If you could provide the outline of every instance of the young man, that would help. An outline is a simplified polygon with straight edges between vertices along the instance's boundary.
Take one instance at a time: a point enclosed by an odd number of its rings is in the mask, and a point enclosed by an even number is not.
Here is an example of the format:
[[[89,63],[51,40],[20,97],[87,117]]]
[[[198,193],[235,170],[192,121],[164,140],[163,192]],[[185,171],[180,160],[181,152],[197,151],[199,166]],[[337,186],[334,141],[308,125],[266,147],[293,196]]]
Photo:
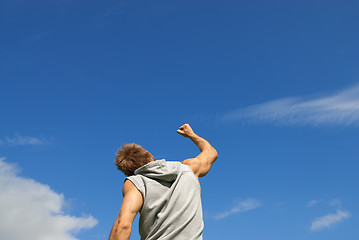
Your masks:
[[[200,188],[198,177],[203,177],[208,173],[214,161],[218,158],[217,151],[211,146],[209,142],[195,134],[189,124],[185,124],[176,131],[185,137],[190,138],[198,147],[201,152],[197,157],[184,160],[183,162],[170,162],[163,160],[155,160],[153,156],[139,145],[135,144],[127,144],[118,150],[115,161],[118,169],[128,176],[125,181],[123,188],[123,199],[121,209],[112,229],[109,240],[128,240],[130,237],[132,224],[134,219],[138,212],[140,213],[139,228],[141,240],[198,240],[202,239],[203,224]]]

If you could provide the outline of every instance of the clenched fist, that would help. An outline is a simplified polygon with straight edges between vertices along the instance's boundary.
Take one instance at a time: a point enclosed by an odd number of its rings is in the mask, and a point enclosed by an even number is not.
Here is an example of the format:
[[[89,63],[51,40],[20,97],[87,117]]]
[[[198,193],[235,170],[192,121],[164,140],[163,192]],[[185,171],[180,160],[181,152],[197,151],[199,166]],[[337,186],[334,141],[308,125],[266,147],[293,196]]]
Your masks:
[[[190,138],[191,137],[196,134],[194,132],[192,129],[189,124],[185,124],[181,126],[177,131],[177,133],[181,134],[182,136]]]

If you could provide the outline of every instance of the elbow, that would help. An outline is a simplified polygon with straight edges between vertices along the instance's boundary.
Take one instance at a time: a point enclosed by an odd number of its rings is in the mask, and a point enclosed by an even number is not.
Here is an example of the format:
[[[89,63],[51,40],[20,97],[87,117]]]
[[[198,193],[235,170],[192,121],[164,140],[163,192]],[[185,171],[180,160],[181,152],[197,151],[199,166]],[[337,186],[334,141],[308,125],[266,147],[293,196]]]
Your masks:
[[[117,230],[120,231],[130,231],[132,226],[131,225],[130,223],[119,223],[117,227]]]
[[[131,234],[131,224],[129,224],[117,223],[113,228],[110,235],[109,240],[127,239],[129,239]]]
[[[214,161],[218,158],[218,154],[217,150],[213,148],[213,155]]]
[[[117,222],[117,226],[115,227],[115,231],[116,235],[120,235],[125,233],[126,235],[129,232],[131,232],[132,225],[129,223],[121,222]]]

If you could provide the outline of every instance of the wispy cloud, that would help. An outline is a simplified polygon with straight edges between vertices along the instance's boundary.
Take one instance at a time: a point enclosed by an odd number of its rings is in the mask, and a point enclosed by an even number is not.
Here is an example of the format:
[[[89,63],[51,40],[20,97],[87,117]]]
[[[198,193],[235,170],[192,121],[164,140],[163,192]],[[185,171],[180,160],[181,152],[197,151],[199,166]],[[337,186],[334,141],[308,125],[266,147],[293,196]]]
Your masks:
[[[14,135],[10,137],[9,136],[3,137],[5,138],[0,139],[0,146],[16,146],[35,145],[45,145],[50,143],[50,141],[48,139],[44,138],[39,138],[27,136],[22,136],[17,133],[14,134]]]
[[[353,125],[359,125],[359,83],[354,86],[325,97],[314,98],[310,99],[302,97],[296,97],[284,98],[235,110],[224,114],[217,119],[218,121],[223,122],[263,123],[270,123],[282,125],[310,125],[314,126],[325,125],[342,125],[346,126]]]
[[[330,214],[320,217],[316,219],[312,222],[310,230],[312,231],[316,231],[331,227],[331,226],[344,220],[350,217],[350,213],[346,211],[344,211],[336,210],[336,213],[334,214]]]
[[[322,201],[321,199],[317,200],[311,200],[307,205],[307,207],[312,207],[316,205]]]
[[[30,41],[31,42],[35,42],[43,39],[50,35],[53,32],[51,31],[45,31],[43,32],[37,33],[27,37],[26,40]]]
[[[341,205],[341,201],[338,199],[331,199],[328,203],[329,205],[335,207],[339,207],[340,209]]]
[[[241,200],[236,203],[234,207],[228,211],[223,212],[218,214],[213,217],[216,219],[222,219],[234,214],[241,212],[243,212],[260,207],[262,204],[258,200],[250,198],[249,198],[245,200]]]
[[[77,217],[64,214],[63,209],[65,202],[63,195],[55,192],[47,185],[38,182],[32,179],[18,176],[19,169],[15,165],[5,162],[5,158],[0,158],[0,226],[0,239],[10,239],[14,240],[31,239],[29,240],[45,239],[77,240],[75,233],[83,229],[89,229],[93,227],[97,224],[97,220],[91,216],[87,216]]]

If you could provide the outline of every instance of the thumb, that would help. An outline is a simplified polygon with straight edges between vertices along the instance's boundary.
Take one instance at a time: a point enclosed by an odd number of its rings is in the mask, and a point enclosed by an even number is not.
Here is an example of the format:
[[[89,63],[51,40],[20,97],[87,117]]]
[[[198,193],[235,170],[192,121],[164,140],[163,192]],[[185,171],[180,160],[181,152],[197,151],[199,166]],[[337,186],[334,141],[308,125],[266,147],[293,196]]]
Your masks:
[[[178,133],[182,135],[183,134],[185,133],[183,131],[178,129],[177,132]]]

